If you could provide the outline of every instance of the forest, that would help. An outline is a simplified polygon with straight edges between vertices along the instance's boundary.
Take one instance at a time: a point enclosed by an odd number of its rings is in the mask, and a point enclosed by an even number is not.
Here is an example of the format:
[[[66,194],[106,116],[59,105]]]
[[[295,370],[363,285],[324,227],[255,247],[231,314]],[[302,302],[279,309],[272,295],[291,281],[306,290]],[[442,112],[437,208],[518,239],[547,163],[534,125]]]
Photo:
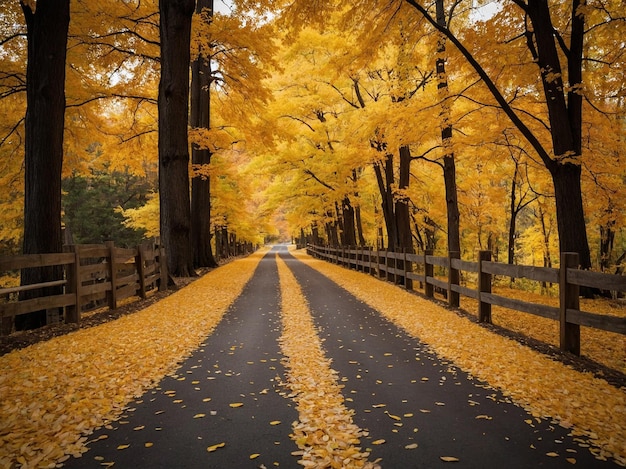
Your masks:
[[[0,6],[0,231],[0,254],[60,252],[64,243],[99,243],[109,240],[127,246],[158,235],[167,249],[170,273],[180,276],[193,275],[195,269],[215,265],[216,240],[229,238],[255,243],[292,240],[321,244],[460,253],[461,258],[474,260],[479,250],[491,250],[495,261],[552,267],[561,252],[578,252],[582,268],[621,274],[626,264],[626,46],[626,13],[622,0],[231,0],[8,0]]]

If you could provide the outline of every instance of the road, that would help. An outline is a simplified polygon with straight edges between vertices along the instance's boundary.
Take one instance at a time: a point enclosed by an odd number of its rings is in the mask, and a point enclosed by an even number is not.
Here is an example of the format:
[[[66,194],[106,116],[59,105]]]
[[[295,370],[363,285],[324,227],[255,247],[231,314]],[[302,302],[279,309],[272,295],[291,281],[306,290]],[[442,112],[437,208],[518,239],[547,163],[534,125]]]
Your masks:
[[[216,329],[192,355],[183,362],[177,372],[137,399],[119,421],[92,434],[88,453],[64,463],[66,468],[249,468],[299,468],[296,444],[290,437],[293,422],[299,419],[296,403],[285,390],[287,358],[281,353],[281,297],[276,255],[283,259],[301,286],[325,352],[339,378],[346,406],[354,412],[353,422],[368,433],[360,441],[361,448],[371,450],[368,459],[384,468],[427,468],[452,466],[462,468],[492,468],[571,467],[574,459],[579,467],[618,467],[613,462],[597,460],[560,426],[535,419],[495,390],[430,352],[417,338],[411,337],[311,267],[291,256],[285,246],[275,246],[261,261],[254,275]]]

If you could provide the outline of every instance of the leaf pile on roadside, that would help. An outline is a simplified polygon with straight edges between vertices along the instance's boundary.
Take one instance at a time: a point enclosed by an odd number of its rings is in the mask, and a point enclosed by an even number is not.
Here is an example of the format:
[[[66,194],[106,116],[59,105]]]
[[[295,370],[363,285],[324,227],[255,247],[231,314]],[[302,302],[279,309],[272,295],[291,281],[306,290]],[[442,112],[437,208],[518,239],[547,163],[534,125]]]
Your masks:
[[[621,465],[626,465],[626,392],[616,388],[588,373],[582,373],[514,341],[494,333],[456,314],[395,286],[381,281],[369,275],[342,268],[310,257],[297,251],[293,254],[323,274],[412,335],[427,344],[435,353],[503,392],[535,417],[551,419],[565,428],[571,428],[571,435],[580,443],[592,445],[591,451],[598,459],[613,458]]]
[[[283,261],[277,258],[281,289],[281,299],[283,330],[280,342],[282,351],[287,358],[285,362],[288,380],[286,384],[290,391],[289,396],[295,400],[299,414],[299,420],[293,423],[293,433],[291,437],[300,449],[296,454],[301,458],[299,463],[305,467],[349,468],[378,468],[378,464],[367,461],[369,453],[361,451],[359,445],[364,432],[352,421],[353,411],[345,407],[337,372],[331,369],[330,362],[325,356],[315,327],[305,300],[296,279]]]
[[[96,429],[118,418],[129,401],[141,395],[149,387],[176,369],[178,363],[192,352],[216,326],[232,302],[238,297],[264,253],[260,252],[216,269],[188,286],[139,312],[99,326],[81,330],[18,350],[0,357],[0,467],[12,467],[16,462],[23,468],[52,466],[73,456],[79,456],[86,451],[87,436]]]

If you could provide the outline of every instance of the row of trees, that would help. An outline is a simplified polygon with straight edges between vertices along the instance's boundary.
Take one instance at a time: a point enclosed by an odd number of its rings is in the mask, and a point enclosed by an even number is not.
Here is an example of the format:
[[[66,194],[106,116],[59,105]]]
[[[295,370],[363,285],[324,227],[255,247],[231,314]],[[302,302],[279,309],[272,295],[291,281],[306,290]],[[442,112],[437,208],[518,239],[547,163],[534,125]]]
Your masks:
[[[208,167],[214,153],[237,152],[236,142],[242,140],[238,130],[246,120],[245,107],[263,102],[263,93],[250,94],[262,76],[261,57],[245,40],[249,34],[262,38],[263,30],[250,18],[223,16],[214,21],[212,0],[147,2],[15,1],[5,5],[0,13],[2,24],[2,51],[1,98],[8,117],[0,142],[3,164],[1,175],[11,189],[2,202],[13,211],[2,220],[3,241],[10,247],[21,236],[23,253],[59,252],[62,248],[62,212],[76,226],[93,223],[97,215],[81,212],[90,220],[78,220],[76,205],[70,190],[62,207],[62,180],[75,189],[96,166],[148,178],[157,163],[155,156],[158,147],[159,196],[151,198],[144,207],[120,205],[114,213],[128,213],[127,225],[146,231],[152,220],[137,221],[137,214],[155,213],[147,207],[159,202],[160,235],[167,251],[170,271],[174,276],[195,275],[194,268],[216,265],[211,249],[211,228],[225,238],[219,248],[235,236],[257,242],[263,235],[263,224],[246,215],[248,205],[240,200],[247,189],[229,177],[240,169],[218,161],[217,171]],[[221,209],[211,223],[209,178],[216,171],[222,193]],[[22,284],[38,283],[59,276],[54,270],[31,269],[21,272]],[[210,88],[220,86],[222,119],[211,119]],[[190,160],[188,128],[190,85],[189,67],[193,58],[192,100],[193,167]],[[23,319],[17,328],[37,327],[45,320],[44,312]],[[88,149],[97,144],[103,148],[97,158]],[[190,168],[193,176],[193,197],[190,201]],[[23,203],[23,215],[14,207]],[[245,86],[238,85],[244,76]]]
[[[280,108],[299,130],[299,144],[308,149],[309,158],[292,157],[294,189],[301,187],[302,198],[312,195],[312,189],[329,202],[306,213],[314,226],[310,235],[315,239],[317,226],[326,226],[326,240],[335,243],[337,226],[348,245],[363,242],[348,229],[354,208],[368,206],[382,214],[387,248],[440,247],[463,253],[504,244],[511,263],[520,242],[520,227],[536,226],[544,261],[550,263],[550,239],[558,240],[559,250],[579,252],[584,269],[593,266],[587,230],[591,231],[594,250],[602,268],[623,259],[624,181],[624,47],[625,16],[619,2],[602,1],[576,2],[522,1],[494,2],[489,13],[474,2],[408,1],[351,2],[348,8],[340,8],[340,2],[295,3],[288,12],[290,19],[306,16],[316,22],[317,30],[301,29],[302,43],[293,44],[287,53],[298,58],[301,66],[292,88],[282,85],[284,99],[298,103],[289,109]],[[366,173],[372,170],[377,187],[372,204],[363,198],[369,189]],[[437,232],[446,232],[446,246],[434,246]],[[614,255],[616,238],[622,250]],[[339,175],[334,169],[339,165],[346,169]],[[554,216],[556,231],[549,225]],[[290,156],[281,154],[280,163]]]
[[[240,238],[258,242],[280,232],[336,244],[376,244],[392,249],[439,249],[468,254],[479,248],[506,252],[510,263],[538,251],[547,266],[555,249],[578,252],[585,268],[596,258],[604,270],[623,261],[626,165],[624,161],[624,43],[626,19],[619,0],[504,0],[486,3],[473,0],[386,0],[262,1],[234,0],[227,14],[215,13],[213,0],[160,0],[115,2],[78,0],[14,0],[0,10],[0,101],[7,117],[0,125],[0,183],[8,189],[2,195],[1,244],[14,250],[21,242],[25,253],[61,250],[62,182],[101,171],[149,179],[158,170],[158,187],[137,206],[119,207],[128,225],[153,236],[157,217],[173,275],[192,275],[195,267],[214,265],[210,236],[226,227]],[[37,282],[55,272],[24,274],[23,282]],[[71,198],[66,198],[66,216],[71,210]]]

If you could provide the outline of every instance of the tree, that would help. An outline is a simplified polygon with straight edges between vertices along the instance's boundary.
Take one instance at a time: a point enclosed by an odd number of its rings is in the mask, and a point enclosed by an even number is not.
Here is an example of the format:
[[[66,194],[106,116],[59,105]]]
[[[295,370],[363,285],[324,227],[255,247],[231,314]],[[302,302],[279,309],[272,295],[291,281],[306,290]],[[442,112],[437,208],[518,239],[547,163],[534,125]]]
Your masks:
[[[503,110],[537,153],[552,176],[555,193],[556,209],[560,248],[561,252],[570,251],[579,252],[581,267],[591,268],[591,260],[584,215],[581,183],[583,76],[583,56],[587,11],[584,7],[584,1],[573,0],[562,7],[569,7],[568,30],[564,35],[553,24],[551,18],[558,8],[550,5],[547,0],[512,0],[520,9],[524,16],[521,36],[526,38],[526,44],[539,73],[549,122],[553,148],[549,151],[505,97],[503,91],[495,82],[476,58],[450,29],[441,25],[417,0],[404,0],[423,15],[432,25],[455,45],[476,71]],[[606,23],[612,22],[608,12],[609,18]],[[566,11],[558,11],[562,16]],[[569,45],[565,42],[569,36]]]
[[[38,2],[23,2],[22,6],[27,28],[28,58],[26,78],[27,107],[25,121],[25,186],[23,254],[62,252],[61,231],[61,175],[63,159],[63,145],[65,102],[65,78],[66,50],[70,15],[69,0],[49,0]],[[60,279],[59,269],[49,268],[35,269],[26,269],[22,272],[21,281],[23,285]],[[35,328],[46,324],[45,310],[15,317],[17,330]],[[30,291],[30,295],[39,295],[36,291]]]
[[[195,141],[192,145],[192,164],[200,170],[192,179],[192,197],[191,201],[192,239],[194,262],[195,267],[217,267],[211,248],[211,204],[210,200],[211,184],[210,175],[201,169],[211,162],[211,148],[200,147]],[[210,130],[211,104],[211,87],[213,80],[211,66],[211,57],[200,47],[192,61],[191,106],[190,124],[192,128]],[[213,19],[213,0],[197,0],[196,9],[197,21],[210,23]]]
[[[188,119],[189,79],[191,23],[195,4],[195,0],[159,0],[160,18],[161,48],[161,78],[159,84],[158,108],[159,112],[159,175],[161,234],[162,242],[166,249],[169,273],[174,276],[189,276],[194,275],[191,241],[191,227],[189,185],[189,156],[187,127]]]

